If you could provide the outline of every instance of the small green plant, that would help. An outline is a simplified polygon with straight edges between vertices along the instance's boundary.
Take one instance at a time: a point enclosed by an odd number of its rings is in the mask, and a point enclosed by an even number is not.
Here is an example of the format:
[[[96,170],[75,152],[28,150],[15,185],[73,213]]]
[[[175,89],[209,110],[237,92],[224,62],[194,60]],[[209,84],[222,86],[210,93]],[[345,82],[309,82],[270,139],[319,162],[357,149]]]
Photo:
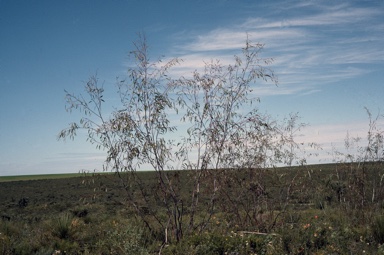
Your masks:
[[[59,238],[64,239],[68,238],[69,237],[70,229],[72,221],[72,218],[69,213],[64,213],[58,217],[56,222],[54,224],[54,234],[58,236]]]
[[[11,254],[11,244],[9,238],[9,237],[4,234],[0,232],[0,253],[5,255],[7,254]]]
[[[372,232],[374,239],[377,243],[382,244],[384,243],[384,216],[377,216],[371,225]]]
[[[242,231],[238,232],[231,231],[230,233],[208,232],[198,235],[194,235],[187,237],[177,244],[168,246],[163,250],[162,254],[186,254],[200,255],[233,254],[237,254],[241,255],[252,254],[260,254],[264,255],[281,254],[283,253],[280,236],[271,234],[271,235],[252,232],[246,232]]]
[[[94,252],[104,254],[124,254],[143,255],[150,254],[145,247],[146,247],[145,239],[143,229],[133,225],[125,220],[113,220],[105,222],[101,227],[100,234],[102,237],[95,243],[94,248],[95,248]]]

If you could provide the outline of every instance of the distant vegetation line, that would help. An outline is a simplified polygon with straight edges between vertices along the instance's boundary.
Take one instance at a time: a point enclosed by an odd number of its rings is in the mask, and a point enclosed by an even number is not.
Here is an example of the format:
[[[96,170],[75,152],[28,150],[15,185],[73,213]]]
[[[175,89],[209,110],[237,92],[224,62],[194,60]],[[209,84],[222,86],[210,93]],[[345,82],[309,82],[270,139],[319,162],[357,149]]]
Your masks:
[[[38,174],[24,175],[4,176],[0,176],[0,182],[19,181],[37,180],[52,179],[62,179],[76,177],[86,176],[90,176],[93,174],[98,174],[96,175],[103,174],[114,174],[114,172],[101,172],[85,171],[83,172],[73,173],[69,173],[49,174]],[[140,172],[154,172],[154,170],[140,170]]]
[[[27,175],[3,176],[0,176],[0,182],[21,181],[37,180],[52,179],[62,179],[75,177],[79,177],[87,175],[98,174],[112,174],[115,172],[83,172],[79,173],[71,173],[49,174],[41,174],[33,175],[35,174]],[[330,168],[334,165],[339,163],[325,163],[323,164],[311,164],[312,168],[313,167],[317,166],[321,168],[326,168],[330,167]],[[150,170],[146,170],[144,171],[139,171],[144,173],[154,172]],[[276,168],[285,169],[290,167],[284,166],[280,167]],[[169,170],[172,171],[179,171],[177,170]],[[182,170],[185,171],[189,171],[187,170]]]
[[[46,174],[32,175],[28,175],[8,176],[0,176],[0,182],[19,181],[35,180],[50,179],[58,179],[75,177],[79,177],[84,175],[84,173],[67,173],[65,174]]]

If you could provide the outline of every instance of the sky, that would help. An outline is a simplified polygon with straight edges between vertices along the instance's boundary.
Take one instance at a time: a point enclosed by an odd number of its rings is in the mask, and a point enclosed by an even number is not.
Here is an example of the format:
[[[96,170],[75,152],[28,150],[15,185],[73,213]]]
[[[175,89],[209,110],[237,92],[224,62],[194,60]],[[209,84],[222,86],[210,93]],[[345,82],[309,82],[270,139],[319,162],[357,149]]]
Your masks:
[[[318,142],[325,149],[342,145],[347,131],[351,134],[364,136],[368,125],[368,117],[363,107],[369,108],[374,115],[384,111],[384,0],[370,1],[285,0],[269,1],[239,0],[124,0],[106,1],[92,0],[0,0],[0,176],[9,175],[60,173],[72,173],[84,170],[100,169],[106,154],[85,141],[85,136],[81,134],[73,141],[58,141],[57,136],[60,130],[79,119],[80,115],[65,112],[65,90],[76,93],[82,93],[84,84],[90,76],[96,73],[108,91],[112,102],[116,77],[124,77],[129,61],[127,56],[139,32],[145,33],[150,47],[150,53],[153,59],[163,55],[167,58],[179,57],[185,61],[177,70],[190,73],[211,59],[221,59],[224,63],[240,52],[248,35],[250,41],[266,44],[261,56],[275,59],[271,66],[280,81],[277,87],[272,84],[256,84],[255,94],[261,98],[259,108],[280,119],[292,112],[298,112],[302,121],[310,124],[302,133],[300,139]],[[316,160],[326,162],[328,158],[324,156]]]

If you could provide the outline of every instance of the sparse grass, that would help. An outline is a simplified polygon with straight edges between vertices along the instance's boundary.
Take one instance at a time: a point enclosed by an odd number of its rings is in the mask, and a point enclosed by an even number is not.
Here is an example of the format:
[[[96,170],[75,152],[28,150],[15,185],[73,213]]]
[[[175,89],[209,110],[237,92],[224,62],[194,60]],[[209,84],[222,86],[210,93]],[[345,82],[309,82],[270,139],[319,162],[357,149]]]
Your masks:
[[[52,224],[53,226],[53,234],[57,235],[59,238],[64,239],[68,238],[69,237],[72,220],[72,218],[69,213],[65,213],[59,216],[55,219],[54,220]]]
[[[117,177],[110,175],[91,176],[43,180],[4,182],[0,184],[0,254],[53,254],[55,250],[72,254],[157,254],[161,248],[163,254],[339,254],[360,254],[364,251],[368,254],[384,254],[384,219],[384,209],[382,205],[383,189],[375,187],[375,201],[370,200],[371,196],[369,192],[378,184],[367,169],[366,174],[372,182],[364,182],[367,196],[365,207],[357,206],[352,202],[354,198],[361,200],[355,190],[349,190],[356,183],[348,183],[355,180],[347,175],[355,173],[350,170],[352,166],[338,165],[339,179],[345,183],[343,193],[338,188],[335,173],[335,165],[318,165],[305,168],[283,168],[266,171],[263,176],[266,194],[262,196],[264,205],[260,209],[246,212],[246,208],[235,211],[243,222],[237,222],[228,205],[220,205],[218,200],[211,220],[202,232],[195,230],[186,234],[180,242],[175,242],[170,236],[166,245],[162,246],[164,239],[164,228],[154,229],[156,236],[149,232],[124,200],[125,194],[120,187]],[[149,188],[155,179],[150,172],[144,172],[143,176]],[[295,182],[288,194],[284,185],[295,176]],[[17,205],[21,198],[28,198],[28,203],[24,208]],[[375,167],[373,175],[382,176],[384,169]],[[181,196],[189,196],[185,185],[181,192]],[[196,220],[206,215],[198,213]],[[289,199],[287,204],[282,203],[282,197],[284,203],[287,195]],[[240,197],[236,201],[246,204]],[[188,223],[188,213],[184,223]]]
[[[380,244],[384,244],[384,217],[381,215],[375,218],[371,225],[372,233],[375,241]]]

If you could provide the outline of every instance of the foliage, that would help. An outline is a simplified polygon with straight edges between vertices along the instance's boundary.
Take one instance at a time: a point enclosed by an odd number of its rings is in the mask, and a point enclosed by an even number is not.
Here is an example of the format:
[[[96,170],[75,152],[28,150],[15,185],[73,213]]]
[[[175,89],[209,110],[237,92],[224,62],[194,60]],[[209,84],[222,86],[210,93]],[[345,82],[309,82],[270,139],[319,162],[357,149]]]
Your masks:
[[[243,226],[260,222],[258,214],[266,209],[264,200],[266,187],[262,183],[262,174],[254,173],[258,169],[274,166],[279,163],[291,163],[295,157],[294,150],[299,147],[294,141],[294,134],[306,125],[298,123],[298,114],[292,114],[287,122],[279,123],[269,116],[258,111],[256,104],[259,100],[253,92],[255,83],[260,80],[277,84],[273,71],[265,67],[272,63],[272,59],[266,59],[259,57],[264,45],[252,43],[247,39],[240,56],[234,56],[233,64],[224,65],[218,60],[205,63],[203,72],[194,71],[191,77],[171,78],[168,73],[181,60],[173,59],[163,64],[161,60],[154,62],[150,60],[145,36],[140,35],[130,54],[134,64],[128,68],[128,77],[117,82],[120,105],[108,118],[102,111],[104,102],[104,88],[98,84],[98,79],[94,75],[85,85],[86,97],[67,93],[67,111],[78,110],[84,114],[78,123],[74,123],[59,133],[59,139],[74,138],[78,129],[86,129],[88,141],[107,151],[105,170],[112,169],[119,176],[131,206],[153,235],[163,239],[163,245],[170,240],[180,241],[184,234],[188,235],[197,230],[201,233],[210,222],[215,210],[222,210],[240,219]],[[136,172],[141,165],[150,165],[156,173],[157,183],[149,188]],[[180,178],[180,172],[172,170],[175,162],[181,162],[183,170],[191,170],[187,179]],[[238,179],[238,175],[224,169],[237,169],[252,179]],[[220,205],[230,204],[244,205],[241,207],[226,208],[215,205],[220,199]],[[176,132],[182,135],[178,142],[170,134]],[[183,196],[181,189],[189,188],[189,196]],[[178,116],[186,129],[180,128]],[[234,187],[230,189],[224,188],[232,183]],[[247,207],[249,203],[256,207]]]
[[[273,235],[262,235],[255,233],[242,233],[244,232],[237,233],[233,231],[225,234],[217,233],[209,233],[207,232],[200,235],[194,235],[187,238],[177,245],[168,247],[163,250],[163,254],[192,254],[190,255],[209,254],[211,255],[216,254],[265,254],[263,255],[271,254],[278,254],[283,252],[280,242],[280,237]]]
[[[143,230],[134,225],[126,220],[108,220],[102,223],[96,230],[98,233],[97,240],[95,244],[89,248],[90,250],[105,254],[131,254],[140,255],[149,254],[146,248],[145,249],[146,245]]]
[[[334,175],[330,176],[329,186],[333,192],[333,202],[337,202],[345,209],[361,209],[372,206],[377,201],[382,201],[384,188],[383,183],[384,176],[379,172],[383,168],[384,157],[384,132],[379,125],[383,117],[379,114],[374,118],[369,109],[365,108],[369,121],[366,140],[358,136],[354,137],[347,132],[345,139],[345,151],[334,150],[332,153],[334,156],[334,161],[338,163]]]
[[[384,243],[384,217],[382,216],[377,216],[372,223],[371,227],[373,234],[374,239],[377,243],[382,244]]]
[[[0,232],[0,250],[1,254],[8,255],[6,254],[11,254],[11,246],[9,237],[5,234]]]

